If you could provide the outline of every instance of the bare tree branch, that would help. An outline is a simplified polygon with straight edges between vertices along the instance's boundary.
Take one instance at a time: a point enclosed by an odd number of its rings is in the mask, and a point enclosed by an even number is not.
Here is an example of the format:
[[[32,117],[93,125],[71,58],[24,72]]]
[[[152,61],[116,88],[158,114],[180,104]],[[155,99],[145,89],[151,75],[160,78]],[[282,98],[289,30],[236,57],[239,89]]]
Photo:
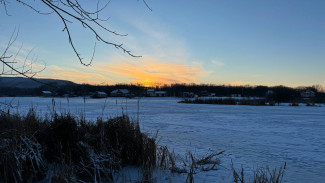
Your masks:
[[[99,42],[103,42],[105,44],[114,46],[116,48],[121,50],[128,55],[132,57],[142,57],[131,53],[131,51],[125,48],[123,44],[112,42],[104,38],[100,32],[103,31],[110,33],[116,36],[127,36],[127,34],[122,34],[103,25],[101,22],[109,20],[100,18],[99,13],[105,9],[109,4],[111,0],[107,0],[103,5],[100,5],[101,0],[97,0],[96,8],[92,11],[84,9],[85,5],[82,5],[79,0],[42,0],[35,2],[28,0],[14,0],[17,2],[25,6],[30,8],[37,13],[46,15],[53,14],[57,16],[61,21],[63,25],[63,31],[67,33],[69,43],[78,59],[82,65],[86,66],[90,66],[94,58],[95,52],[95,47],[90,61],[84,63],[84,58],[82,58],[75,44],[70,28],[70,23],[73,23],[73,21],[79,22],[83,28],[88,29]],[[41,11],[35,4],[40,5],[47,7],[51,11],[47,12]],[[7,10],[7,4],[8,0],[0,0],[0,2]],[[146,6],[151,12],[152,10],[147,3],[146,0],[142,0]]]
[[[27,3],[24,3],[26,2],[19,0],[15,0],[18,2],[22,4],[23,5],[28,7],[34,11],[39,14],[48,15],[52,14],[54,12],[42,12],[42,11],[35,8],[31,5]]]
[[[27,55],[21,63],[17,60],[17,58],[20,53],[22,48],[22,44],[19,49],[16,53],[14,58],[12,54],[9,54],[10,49],[13,45],[17,38],[18,37],[19,29],[16,32],[16,28],[11,36],[7,45],[0,57],[0,61],[2,69],[1,68],[0,76],[15,76],[20,75],[25,77],[42,84],[49,85],[34,78],[34,76],[46,69],[46,65],[45,65],[40,69],[36,71],[33,70],[33,63],[38,60],[36,59],[29,60],[28,58],[30,54],[31,54],[33,50],[30,50]],[[50,85],[50,86],[55,87],[51,85]]]
[[[7,6],[7,2],[8,4],[7,0],[0,0],[0,5],[1,3],[4,7],[5,11],[8,16],[12,16],[8,13]]]
[[[144,3],[149,10],[152,11],[152,8],[150,7],[149,6],[146,1],[147,0],[143,0]]]

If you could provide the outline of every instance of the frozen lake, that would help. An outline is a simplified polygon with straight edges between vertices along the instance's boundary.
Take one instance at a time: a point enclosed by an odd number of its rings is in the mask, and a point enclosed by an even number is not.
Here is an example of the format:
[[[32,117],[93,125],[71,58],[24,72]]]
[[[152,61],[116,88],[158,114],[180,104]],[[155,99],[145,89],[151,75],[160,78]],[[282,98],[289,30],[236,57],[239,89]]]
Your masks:
[[[118,98],[96,99],[70,98],[68,103],[67,98],[55,98],[55,110],[60,113],[69,111],[77,116],[84,112],[86,119],[93,120],[100,116],[105,118],[119,115],[124,113],[135,119],[139,116],[141,128],[147,133],[155,133],[157,129],[161,138],[159,143],[167,146],[180,155],[190,151],[196,154],[205,154],[210,151],[217,151],[226,150],[226,154],[221,158],[222,166],[218,171],[197,175],[198,182],[220,182],[231,179],[232,175],[229,169],[232,160],[236,167],[244,167],[247,171],[251,171],[258,167],[268,165],[272,168],[282,166],[286,161],[287,165],[284,182],[323,182],[325,178],[325,107],[311,107],[301,106],[297,107],[281,106],[242,106],[183,104],[176,103],[182,99],[174,98],[150,98],[132,99]],[[52,110],[52,98],[41,98],[35,97],[13,98],[5,97],[0,98],[0,102],[12,103],[13,111],[26,111],[33,106],[41,115]]]

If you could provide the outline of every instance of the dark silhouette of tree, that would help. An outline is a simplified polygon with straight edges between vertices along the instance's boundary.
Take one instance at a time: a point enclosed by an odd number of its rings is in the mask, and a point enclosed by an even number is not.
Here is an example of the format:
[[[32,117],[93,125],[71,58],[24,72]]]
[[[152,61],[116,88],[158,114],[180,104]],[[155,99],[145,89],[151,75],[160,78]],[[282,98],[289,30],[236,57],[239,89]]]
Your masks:
[[[85,3],[78,0],[41,0],[37,1],[23,0],[0,0],[0,6],[2,5],[7,15],[10,16],[12,12],[8,12],[7,6],[9,6],[10,2],[14,2],[14,1],[31,9],[38,14],[47,15],[54,15],[58,17],[61,21],[63,26],[63,30],[66,34],[68,38],[68,41],[78,59],[82,65],[87,66],[91,65],[93,60],[96,48],[96,42],[93,49],[93,53],[90,61],[86,63],[78,51],[74,42],[73,36],[70,29],[72,23],[79,23],[81,27],[88,30],[98,41],[103,43],[114,47],[121,50],[128,55],[132,57],[141,57],[134,54],[129,50],[122,44],[110,41],[104,38],[102,32],[109,33],[116,36],[127,36],[127,34],[122,34],[103,25],[103,22],[108,20],[106,19],[102,19],[99,14],[102,11],[110,4],[110,0],[102,0],[92,1],[92,3],[96,3],[96,8],[93,10],[88,10],[89,7],[85,7]],[[149,6],[145,0],[142,0],[146,7],[150,10],[152,10]],[[104,3],[100,2],[104,1]]]

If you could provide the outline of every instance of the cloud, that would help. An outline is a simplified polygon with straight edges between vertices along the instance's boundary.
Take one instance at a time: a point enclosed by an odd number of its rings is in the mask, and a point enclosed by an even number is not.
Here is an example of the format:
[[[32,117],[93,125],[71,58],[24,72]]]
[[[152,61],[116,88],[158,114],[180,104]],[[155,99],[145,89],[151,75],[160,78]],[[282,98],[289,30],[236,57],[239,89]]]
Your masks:
[[[21,42],[16,40],[9,48],[7,52],[8,55],[15,55],[17,54],[24,57],[33,52],[35,47],[32,46],[28,44],[25,44]],[[6,40],[0,39],[0,41],[3,43],[0,43],[0,52],[3,53],[8,46],[8,41],[10,40]]]
[[[148,86],[175,83],[191,83],[198,82],[198,78],[206,74],[205,70],[203,68],[199,63],[185,64],[168,63],[147,58],[136,61],[117,60],[113,62],[102,62],[98,63],[93,66],[85,68],[85,72],[78,69],[74,69],[56,66],[48,66],[45,73],[40,73],[40,76],[61,79],[67,79],[77,83],[104,84],[129,83],[140,84]]]
[[[155,19],[149,18],[145,20],[139,18],[134,16],[127,16],[123,18],[125,22],[132,27],[134,31],[129,34],[125,39],[125,44],[133,51],[131,52],[139,54],[145,57],[154,58],[157,60],[163,60],[166,62],[179,62],[185,63],[187,59],[190,54],[187,50],[187,45],[182,36],[177,34],[170,29],[168,24],[162,22]]]
[[[51,65],[52,66],[47,66],[46,70],[43,72],[39,73],[37,77],[59,79],[72,81],[76,83],[83,84],[81,83],[98,84],[106,84],[112,82],[112,80],[108,77],[102,74],[96,72],[92,72],[92,70],[84,71],[76,69]]]
[[[224,66],[225,64],[223,62],[215,60],[214,59],[211,63],[215,66],[220,67]]]
[[[132,62],[122,61],[110,63],[101,63],[94,67],[93,69],[100,73],[105,72],[109,72],[114,75],[120,77],[125,77],[130,79],[134,83],[142,83],[147,82],[167,84],[174,83],[188,83],[197,82],[199,77],[205,74],[203,67],[197,63],[187,64],[183,64],[171,63],[163,62],[152,59],[146,58],[138,61]]]

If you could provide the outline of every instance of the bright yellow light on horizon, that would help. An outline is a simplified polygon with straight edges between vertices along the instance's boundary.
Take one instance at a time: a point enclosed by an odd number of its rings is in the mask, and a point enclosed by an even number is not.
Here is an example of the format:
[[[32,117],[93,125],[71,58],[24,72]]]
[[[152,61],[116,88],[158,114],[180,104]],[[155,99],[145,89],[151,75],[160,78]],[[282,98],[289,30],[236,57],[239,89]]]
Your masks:
[[[138,84],[144,87],[151,88],[149,87],[154,87],[162,85],[162,84],[151,79],[146,79],[144,80],[140,80],[136,82]]]
[[[147,79],[142,82],[144,83],[140,83],[142,86],[147,87],[151,87],[152,85],[151,80]]]

